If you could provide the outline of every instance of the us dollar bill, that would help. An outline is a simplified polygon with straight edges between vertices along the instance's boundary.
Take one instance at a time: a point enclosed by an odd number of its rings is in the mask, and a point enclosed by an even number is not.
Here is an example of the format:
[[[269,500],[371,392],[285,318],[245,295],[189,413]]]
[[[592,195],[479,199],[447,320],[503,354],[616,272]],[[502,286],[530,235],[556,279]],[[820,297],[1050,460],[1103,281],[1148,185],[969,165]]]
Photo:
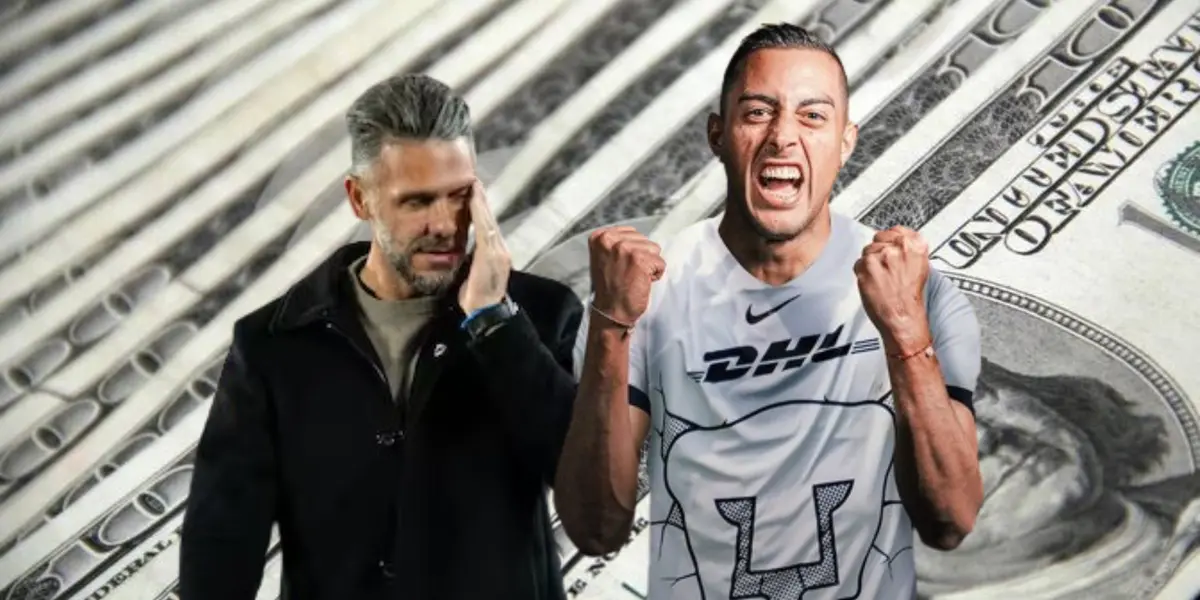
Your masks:
[[[958,197],[919,225],[932,247],[932,265],[948,274],[970,298],[983,329],[983,362],[975,401],[986,498],[974,530],[957,550],[946,553],[916,548],[922,592],[945,598],[1021,597],[1026,598],[1152,598],[1196,564],[1200,527],[1200,377],[1195,367],[1200,319],[1194,300],[1200,289],[1200,117],[1200,14],[1185,15],[1178,2],[1147,26],[1155,44],[1130,43],[1099,72],[1008,149]]]
[[[268,245],[220,286],[201,298],[187,312],[156,330],[150,330],[151,340],[126,359],[96,373],[99,380],[87,386],[76,395],[71,395],[43,420],[0,449],[0,506],[40,477],[42,473],[116,411],[186,347],[198,331],[247,288],[286,252],[287,233]],[[211,365],[167,403],[156,417],[109,450],[111,459],[103,460],[83,484],[85,491],[97,480],[112,472],[135,454],[147,448],[152,440],[163,434],[187,412],[211,398],[220,365]],[[82,494],[72,491],[59,498],[46,498],[46,519],[62,511]],[[84,342],[77,336],[68,336],[78,353],[71,358],[94,365],[99,359],[86,353],[96,342]],[[48,384],[60,389],[66,385],[51,375]],[[46,399],[32,396],[21,399],[26,402]],[[110,331],[101,331],[95,341],[101,340]],[[81,365],[70,364],[67,373],[73,368]]]
[[[861,116],[862,122],[855,151],[840,172],[835,185],[835,194],[849,184],[900,138],[915,127],[927,114],[979,71],[981,67],[1024,33],[1036,20],[1045,16],[1052,3],[1033,0],[1008,0],[997,5],[974,23],[947,51],[940,59],[901,88],[876,110]]]
[[[515,146],[523,142],[526,136],[542,119],[560,106],[592,76],[602,70],[605,65],[631,44],[676,2],[669,0],[625,0],[586,31],[556,57],[553,63],[543,70],[525,86],[502,103],[494,113],[479,123],[475,135],[477,152],[485,153]]]
[[[192,476],[194,455],[189,451],[186,455],[146,481],[139,490],[118,502],[95,521],[87,525],[75,539],[50,553],[0,593],[7,600],[46,600],[59,599],[98,600],[102,598],[113,600],[153,598],[172,593],[178,585],[180,538],[188,493]],[[280,565],[271,561],[280,554],[278,528],[273,528],[267,551],[267,564],[262,585],[268,597],[275,598],[279,592]]]
[[[13,600],[45,600],[70,597],[85,589],[94,590],[83,597],[103,597],[129,581],[148,563],[154,561],[158,554],[178,543],[178,534],[192,474],[192,458],[190,454],[151,478],[136,492],[112,508],[99,520],[90,524],[70,543],[54,551],[0,592],[0,597]]]
[[[980,81],[980,85],[992,88],[990,98],[976,111],[956,126],[949,136],[939,140],[930,134],[937,124],[919,125],[905,135],[909,142],[928,136],[924,143],[906,143],[905,150],[926,150],[918,166],[910,167],[900,180],[889,182],[885,192],[877,199],[866,198],[876,206],[863,216],[864,222],[874,226],[899,223],[917,225],[956,198],[968,184],[1037,123],[1049,115],[1061,98],[1086,85],[1091,75],[1103,69],[1109,58],[1120,50],[1123,44],[1150,22],[1152,17],[1173,3],[1153,0],[1113,0],[1097,4],[1065,32],[1045,53],[1024,65],[1017,77],[1011,80]],[[872,191],[878,187],[878,181],[866,181],[865,186]],[[864,174],[871,178],[873,170]]]
[[[1114,178],[1189,111],[1194,100],[1195,59],[1200,21],[1193,19],[1181,26],[1140,62],[1118,55],[1019,143],[1028,152],[1039,152],[1038,160],[1030,162],[1007,186],[939,247],[938,259],[955,268],[968,268],[999,244],[1021,254],[1034,254],[1113,182]],[[1159,232],[1162,236],[1192,248],[1191,237],[1179,237],[1178,231],[1196,231],[1195,212],[1186,199],[1168,204],[1176,228],[1164,228],[1139,205],[1131,205],[1121,211],[1123,221]],[[1190,193],[1180,179],[1171,179],[1167,172],[1158,187]]]

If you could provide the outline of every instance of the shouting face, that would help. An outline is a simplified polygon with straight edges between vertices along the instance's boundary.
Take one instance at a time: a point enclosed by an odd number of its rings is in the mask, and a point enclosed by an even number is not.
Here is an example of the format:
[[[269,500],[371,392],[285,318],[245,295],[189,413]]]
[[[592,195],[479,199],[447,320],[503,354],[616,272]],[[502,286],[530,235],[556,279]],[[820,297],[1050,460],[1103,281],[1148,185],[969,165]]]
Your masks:
[[[724,164],[729,184],[731,210],[738,210],[753,229],[769,241],[785,241],[796,237],[826,208],[839,169],[852,152],[857,134],[856,126],[848,123],[847,98],[841,67],[832,55],[814,49],[765,49],[752,52],[723,100],[723,114],[709,116],[709,141],[714,153]]]
[[[464,259],[470,222],[468,206],[476,179],[474,159],[469,139],[462,138],[455,140],[413,140],[391,141],[382,146],[378,159],[361,176],[347,178],[346,188],[356,215],[370,222],[375,244],[393,267],[400,283],[416,296],[437,294],[449,287]]]

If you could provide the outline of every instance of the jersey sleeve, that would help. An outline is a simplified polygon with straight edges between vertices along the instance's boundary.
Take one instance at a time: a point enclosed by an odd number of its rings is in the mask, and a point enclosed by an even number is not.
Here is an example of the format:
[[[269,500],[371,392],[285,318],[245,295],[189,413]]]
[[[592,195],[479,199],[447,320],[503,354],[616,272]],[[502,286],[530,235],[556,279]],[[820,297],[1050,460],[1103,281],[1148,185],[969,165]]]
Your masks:
[[[648,378],[646,366],[645,340],[648,334],[644,323],[646,319],[644,315],[636,325],[631,335],[629,366],[629,403],[649,413],[651,409],[648,393]],[[589,297],[575,341],[573,361],[574,376],[578,382],[581,377],[586,351],[588,328],[595,315],[591,308],[592,297]]]
[[[973,308],[966,297],[952,280],[936,270],[931,269],[926,288],[925,299],[934,348],[950,398],[963,404],[974,412],[973,398],[981,365],[981,342],[980,327]]]

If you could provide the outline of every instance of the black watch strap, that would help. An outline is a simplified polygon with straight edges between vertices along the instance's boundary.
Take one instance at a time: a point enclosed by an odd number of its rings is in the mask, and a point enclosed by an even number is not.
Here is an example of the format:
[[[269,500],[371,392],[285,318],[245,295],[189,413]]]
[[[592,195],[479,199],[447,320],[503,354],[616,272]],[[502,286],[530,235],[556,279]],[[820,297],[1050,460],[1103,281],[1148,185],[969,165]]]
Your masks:
[[[506,322],[518,312],[518,307],[507,295],[501,302],[478,310],[467,317],[463,323],[463,328],[472,339],[479,339]]]

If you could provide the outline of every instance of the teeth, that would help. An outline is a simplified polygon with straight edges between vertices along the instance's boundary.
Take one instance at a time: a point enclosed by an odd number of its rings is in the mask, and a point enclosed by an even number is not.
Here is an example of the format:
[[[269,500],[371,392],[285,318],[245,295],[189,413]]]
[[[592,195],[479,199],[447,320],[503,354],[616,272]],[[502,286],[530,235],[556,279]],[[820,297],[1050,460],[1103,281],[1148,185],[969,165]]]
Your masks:
[[[767,179],[790,180],[798,180],[801,174],[799,168],[792,166],[770,166],[765,168],[760,172],[760,177]]]
[[[769,196],[780,202],[789,202],[799,195],[799,190],[790,187],[789,189],[776,191],[769,190],[765,190],[765,195]]]

